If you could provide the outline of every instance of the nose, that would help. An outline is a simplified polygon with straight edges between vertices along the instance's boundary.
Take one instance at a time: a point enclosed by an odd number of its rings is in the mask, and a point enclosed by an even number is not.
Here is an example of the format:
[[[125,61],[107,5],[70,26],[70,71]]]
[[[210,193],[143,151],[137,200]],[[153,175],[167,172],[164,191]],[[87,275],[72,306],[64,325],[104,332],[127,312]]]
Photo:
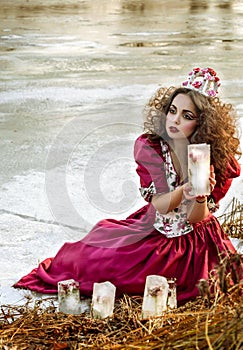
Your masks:
[[[179,113],[176,113],[174,116],[174,123],[177,125],[181,124],[180,123],[180,117]]]

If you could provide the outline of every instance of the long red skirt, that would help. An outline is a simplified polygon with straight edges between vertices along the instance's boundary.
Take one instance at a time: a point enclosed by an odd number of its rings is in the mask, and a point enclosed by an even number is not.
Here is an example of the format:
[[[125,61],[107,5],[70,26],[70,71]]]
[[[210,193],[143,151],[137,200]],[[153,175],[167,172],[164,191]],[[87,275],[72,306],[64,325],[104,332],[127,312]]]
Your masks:
[[[217,219],[212,215],[201,222],[194,225],[194,231],[180,237],[168,238],[153,228],[153,224],[155,215],[155,211],[152,205],[148,204],[124,220],[103,220],[96,224],[85,238],[75,243],[65,243],[54,258],[49,258],[45,260],[36,268],[16,283],[14,287],[24,288],[43,293],[57,293],[57,282],[72,279],[79,282],[81,294],[85,296],[91,296],[94,282],[110,281],[117,287],[117,296],[126,293],[133,295],[143,295],[146,276],[155,274],[177,279],[177,293],[179,303],[195,298],[199,293],[197,286],[199,279],[208,279],[209,273],[219,262],[219,254],[227,254],[236,251],[223,231]]]

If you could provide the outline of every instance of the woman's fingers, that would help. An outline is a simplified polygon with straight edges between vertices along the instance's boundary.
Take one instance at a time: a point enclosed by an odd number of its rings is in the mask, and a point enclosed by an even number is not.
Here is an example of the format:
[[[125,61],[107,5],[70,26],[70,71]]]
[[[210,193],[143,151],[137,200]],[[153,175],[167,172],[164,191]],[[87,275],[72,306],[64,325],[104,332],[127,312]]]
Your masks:
[[[215,175],[213,178],[211,175],[209,179],[210,183],[210,191],[212,192],[213,191],[216,184]]]
[[[214,166],[212,164],[210,167],[210,175],[209,179],[210,183],[210,189],[211,193],[213,191],[216,184],[215,174],[214,170]]]
[[[183,186],[183,194],[185,199],[191,200],[195,198],[195,196],[192,196],[190,193],[192,189],[191,185],[189,183],[185,183]]]

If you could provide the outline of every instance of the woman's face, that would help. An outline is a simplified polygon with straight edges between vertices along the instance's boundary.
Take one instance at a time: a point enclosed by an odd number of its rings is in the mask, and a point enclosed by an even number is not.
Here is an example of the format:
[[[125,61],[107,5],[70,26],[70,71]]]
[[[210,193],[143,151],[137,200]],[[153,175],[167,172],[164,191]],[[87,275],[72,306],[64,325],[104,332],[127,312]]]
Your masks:
[[[197,123],[197,119],[196,108],[191,99],[188,95],[180,93],[173,100],[166,116],[166,130],[169,137],[174,140],[178,139],[188,138],[192,135],[196,128]]]

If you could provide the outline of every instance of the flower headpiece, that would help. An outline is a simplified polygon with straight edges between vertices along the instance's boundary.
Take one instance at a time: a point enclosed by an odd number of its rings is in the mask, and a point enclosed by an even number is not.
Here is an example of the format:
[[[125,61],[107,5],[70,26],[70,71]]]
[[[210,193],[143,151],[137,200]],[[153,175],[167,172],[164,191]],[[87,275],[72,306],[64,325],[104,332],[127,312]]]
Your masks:
[[[188,79],[182,83],[182,86],[199,92],[206,96],[215,97],[218,92],[218,88],[220,85],[220,80],[217,76],[215,71],[211,68],[193,68],[193,69],[189,74]]]

